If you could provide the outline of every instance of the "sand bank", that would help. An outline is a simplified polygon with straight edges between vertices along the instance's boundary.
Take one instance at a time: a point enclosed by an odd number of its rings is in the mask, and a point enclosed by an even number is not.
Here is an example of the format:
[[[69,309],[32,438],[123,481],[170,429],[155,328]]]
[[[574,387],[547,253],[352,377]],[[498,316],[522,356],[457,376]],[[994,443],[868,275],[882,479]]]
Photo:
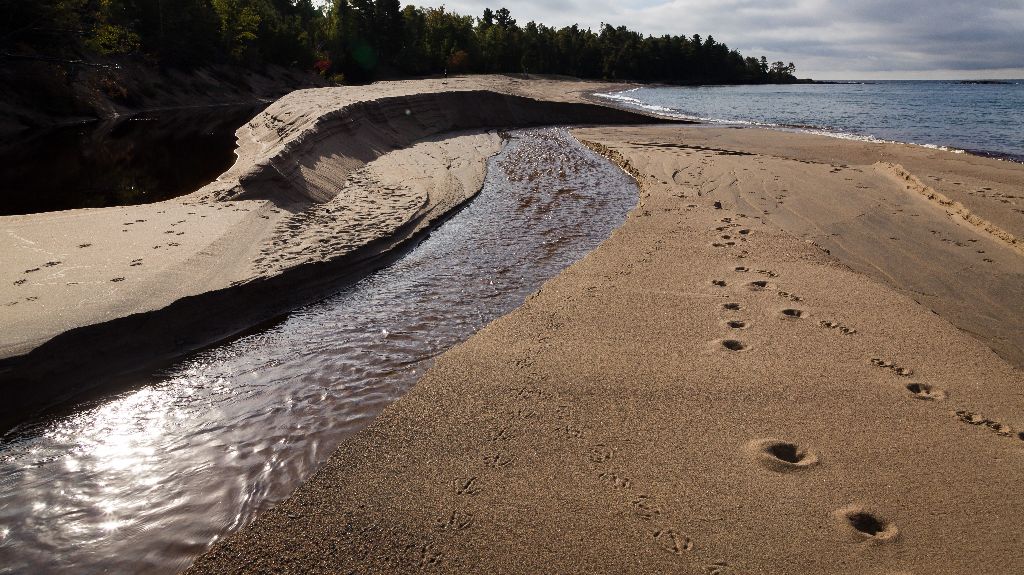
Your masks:
[[[425,571],[456,573],[1003,573],[1024,570],[1024,552],[1018,524],[1024,505],[1018,474],[1024,458],[1024,377],[1018,367],[1021,332],[1021,221],[1012,209],[1024,181],[1024,166],[902,145],[871,144],[751,129],[646,127],[579,129],[575,135],[623,165],[642,184],[641,202],[611,238],[512,312],[442,356],[412,391],[347,443],[289,499],[197,560],[194,573],[391,573]]]
[[[654,120],[636,114],[586,103],[580,94],[601,84],[522,80],[503,76],[431,81],[382,83],[371,86],[298,91],[286,96],[238,130],[237,163],[213,183],[192,194],[166,202],[137,206],[0,217],[0,324],[0,381],[6,400],[0,414],[2,428],[39,407],[107,381],[116,374],[206,345],[319,297],[343,281],[382,263],[390,253],[477,192],[484,175],[484,160],[500,148],[499,128],[560,123],[634,123]]]

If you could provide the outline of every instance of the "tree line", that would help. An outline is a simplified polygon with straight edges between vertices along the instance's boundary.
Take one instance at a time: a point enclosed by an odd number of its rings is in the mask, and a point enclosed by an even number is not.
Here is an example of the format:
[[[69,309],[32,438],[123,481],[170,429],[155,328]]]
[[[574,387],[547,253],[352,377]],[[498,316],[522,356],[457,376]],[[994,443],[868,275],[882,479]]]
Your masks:
[[[561,74],[587,78],[689,84],[795,82],[795,65],[742,55],[710,36],[647,36],[627,28],[603,23],[597,31],[573,26],[554,28],[532,21],[520,26],[508,9],[486,10],[478,17],[454,13],[443,8],[402,6],[399,0],[333,0],[319,7],[309,0],[8,0],[5,14],[0,17],[0,47],[7,53],[44,55],[95,54],[141,58],[158,66],[189,69],[217,63],[235,63],[251,67],[275,64],[315,71],[337,82],[366,82],[374,79],[454,73],[528,73]]]

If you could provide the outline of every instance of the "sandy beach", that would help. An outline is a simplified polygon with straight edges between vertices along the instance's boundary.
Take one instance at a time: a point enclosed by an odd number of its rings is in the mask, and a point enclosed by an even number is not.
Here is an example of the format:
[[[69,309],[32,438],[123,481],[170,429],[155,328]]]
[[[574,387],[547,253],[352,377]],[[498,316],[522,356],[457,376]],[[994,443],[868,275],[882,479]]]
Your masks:
[[[1020,190],[1024,168],[1010,163],[903,145],[874,144],[762,130],[667,126],[575,130],[575,136],[623,165],[642,185],[642,200],[621,228],[595,252],[550,282],[523,306],[443,356],[417,386],[338,452],[287,501],[201,558],[191,572],[345,572],[656,573],[1002,573],[1024,565],[1019,529],[1021,488],[1015,478],[1024,457],[1021,342],[1021,217],[993,198]]]
[[[189,573],[873,573],[1006,573],[1024,570],[1022,465],[1024,461],[1024,231],[1024,165],[902,144],[881,144],[761,129],[644,123],[643,117],[587,103],[597,84],[484,77],[301,91],[282,99],[239,131],[239,161],[220,180],[189,196],[161,204],[0,218],[0,250],[11,255],[0,284],[4,331],[0,345],[5,392],[17,393],[55,370],[90,370],[97,360],[122,354],[151,361],[236,333],[244,320],[272,315],[333,285],[327,277],[371,263],[473,195],[483,179],[484,160],[503,145],[497,126],[589,124],[572,130],[574,137],[633,175],[641,189],[639,204],[609,239],[502,318],[443,355],[410,392],[347,442],[289,498],[200,557]],[[61,350],[98,338],[87,366]],[[22,404],[41,406],[40,393],[59,396],[63,390],[36,387]]]

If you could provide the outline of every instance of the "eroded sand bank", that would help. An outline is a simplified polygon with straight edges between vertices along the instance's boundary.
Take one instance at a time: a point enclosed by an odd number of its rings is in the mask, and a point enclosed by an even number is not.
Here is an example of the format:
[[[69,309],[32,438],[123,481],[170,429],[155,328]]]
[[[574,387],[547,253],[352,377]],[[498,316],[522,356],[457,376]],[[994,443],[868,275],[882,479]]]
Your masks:
[[[1024,378],[1019,368],[1022,263],[1018,195],[1024,183],[1024,166],[908,146],[872,144],[749,129],[646,127],[580,129],[575,135],[626,167],[642,184],[642,200],[621,228],[594,252],[550,282],[524,305],[442,356],[411,392],[345,445],[288,500],[196,561],[192,573],[262,572],[645,573],[1002,573],[1024,570],[1024,552],[1019,527],[1024,495],[1018,476],[1024,460]],[[978,216],[973,221],[949,200]]]
[[[585,103],[582,94],[603,85],[583,82],[529,81],[500,76],[450,80],[380,83],[372,86],[298,91],[276,102],[238,131],[237,162],[216,181],[188,196],[150,205],[70,211],[0,218],[0,323],[0,385],[7,400],[0,412],[0,428],[27,416],[32,409],[93,385],[115,373],[206,345],[319,296],[345,278],[376,265],[396,248],[478,192],[484,176],[484,160],[501,147],[497,128],[564,123],[614,123],[655,121],[632,113]]]

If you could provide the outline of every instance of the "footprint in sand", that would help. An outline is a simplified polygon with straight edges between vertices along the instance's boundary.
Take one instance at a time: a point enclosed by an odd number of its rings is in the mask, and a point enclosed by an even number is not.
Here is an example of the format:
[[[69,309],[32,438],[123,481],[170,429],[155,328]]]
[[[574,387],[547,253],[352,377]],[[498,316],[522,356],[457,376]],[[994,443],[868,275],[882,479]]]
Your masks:
[[[884,543],[894,541],[898,536],[899,530],[893,523],[856,505],[852,505],[833,511],[833,516],[839,528],[849,534],[857,540],[873,543]]]
[[[751,282],[747,284],[750,289],[754,291],[760,291],[765,289],[769,287],[769,282],[762,280],[759,280]]]
[[[726,322],[726,326],[732,329],[747,329],[748,325],[747,321],[739,320],[732,320]]]
[[[722,304],[722,309],[730,311],[738,311],[744,308],[738,303],[730,302]]]
[[[807,469],[819,463],[818,455],[807,448],[793,443],[771,438],[752,441],[743,448],[759,464],[773,471],[784,473],[800,471]]]
[[[32,273],[40,270],[40,268],[33,268],[24,271],[25,274]]]
[[[81,244],[77,247],[82,248],[86,248],[92,246],[92,244],[90,243],[84,243],[86,244]]]
[[[922,400],[944,400],[947,396],[946,391],[928,384],[920,383],[911,383],[906,385],[907,391],[911,393],[914,398]]]
[[[734,269],[734,271],[744,273],[749,271],[749,268],[743,266],[739,266]]]
[[[805,311],[797,309],[787,308],[789,309],[784,309],[780,312],[784,317],[797,319],[802,318],[807,315]]]
[[[747,349],[747,345],[739,340],[728,339],[720,341],[723,348],[732,352],[738,352]]]
[[[123,277],[115,277],[117,278],[113,278],[109,281],[114,282],[121,282],[125,280],[125,278]]]
[[[130,262],[130,266],[133,267],[140,266],[144,263],[143,262],[141,258],[139,259],[135,259]]]
[[[17,285],[16,286],[25,284],[27,281],[27,279],[21,279],[13,282],[13,285]]]
[[[723,280],[721,280],[715,279],[717,280],[712,280],[712,285],[719,287],[724,287],[728,284]]]

